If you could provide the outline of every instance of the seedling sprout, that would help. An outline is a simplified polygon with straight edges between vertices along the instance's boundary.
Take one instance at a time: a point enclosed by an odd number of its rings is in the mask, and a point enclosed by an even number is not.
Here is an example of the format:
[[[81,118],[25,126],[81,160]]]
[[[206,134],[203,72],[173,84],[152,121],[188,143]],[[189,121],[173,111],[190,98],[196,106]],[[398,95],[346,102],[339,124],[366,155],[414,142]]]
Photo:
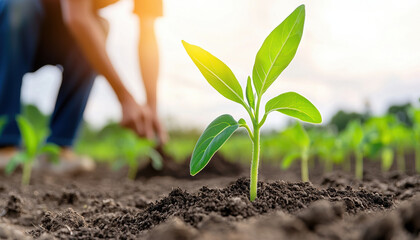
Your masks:
[[[412,109],[412,112],[411,112],[413,120],[414,120],[414,127],[413,125],[414,131],[414,143],[415,153],[416,171],[418,173],[420,173],[420,109]]]
[[[294,57],[302,37],[305,17],[305,6],[301,5],[295,10],[277,27],[266,38],[256,56],[252,74],[252,78],[248,76],[245,92],[245,99],[243,90],[237,79],[229,67],[213,55],[199,47],[183,41],[182,42],[188,54],[210,85],[218,91],[222,96],[243,106],[249,115],[251,123],[249,126],[243,118],[237,121],[230,114],[225,114],[218,117],[206,128],[195,146],[190,163],[190,174],[194,176],[202,170],[209,162],[212,157],[240,126],[247,130],[253,146],[250,176],[250,200],[254,201],[257,196],[257,190],[258,170],[260,154],[260,131],[270,113],[276,111],[309,123],[321,123],[322,119],[320,114],[316,107],[307,99],[295,92],[287,92],[279,95],[268,101],[265,106],[265,112],[261,118],[260,109],[262,96],[288,65]]]
[[[309,172],[308,168],[309,154],[309,150],[311,143],[310,139],[307,133],[300,123],[298,121],[294,126],[285,130],[282,134],[286,135],[288,141],[290,141],[291,145],[295,146],[293,150],[288,153],[284,158],[282,162],[282,169],[288,169],[294,160],[300,158],[301,162],[301,179],[304,183],[309,181]]]
[[[140,163],[139,159],[144,158],[150,158],[151,160],[152,167],[157,170],[161,170],[163,166],[162,159],[161,155],[155,150],[152,142],[146,139],[140,138],[133,132],[127,129],[121,129],[118,134],[118,138],[114,140],[116,140],[116,146],[118,149],[118,158],[122,160],[127,164],[128,168],[128,177],[133,180],[135,179]]]
[[[59,153],[60,149],[57,145],[50,143],[44,143],[44,140],[48,132],[46,131],[37,131],[35,127],[23,116],[18,116],[16,119],[18,126],[22,136],[22,143],[23,147],[22,151],[14,155],[8,163],[5,170],[7,174],[11,174],[19,165],[23,165],[22,182],[23,185],[28,185],[30,181],[32,169],[35,160],[39,155],[44,154],[49,154],[52,158],[56,160]]]
[[[347,126],[345,135],[349,138],[349,145],[353,152],[355,159],[355,177],[360,180],[364,179],[363,178],[363,154],[364,133],[361,123],[359,121],[355,120],[356,121],[353,121]]]

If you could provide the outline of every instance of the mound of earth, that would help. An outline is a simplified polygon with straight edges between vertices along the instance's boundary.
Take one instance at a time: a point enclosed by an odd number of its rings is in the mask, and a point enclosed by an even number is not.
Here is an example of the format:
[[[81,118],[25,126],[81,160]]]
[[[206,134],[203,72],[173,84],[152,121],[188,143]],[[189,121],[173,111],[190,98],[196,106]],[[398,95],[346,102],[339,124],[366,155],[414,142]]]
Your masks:
[[[198,228],[207,222],[216,220],[228,226],[233,222],[239,222],[251,217],[263,215],[277,211],[281,211],[288,214],[294,214],[320,200],[337,203],[331,211],[331,216],[340,216],[344,213],[354,214],[363,211],[377,211],[391,208],[393,204],[392,196],[375,193],[364,190],[355,190],[350,187],[343,190],[337,190],[333,188],[319,189],[308,183],[289,183],[282,181],[270,183],[259,182],[259,196],[255,202],[248,201],[249,187],[249,179],[241,178],[223,189],[212,189],[205,187],[194,193],[189,193],[178,188],[171,191],[167,197],[150,204],[142,211],[126,208],[112,201],[108,202],[96,203],[86,210],[79,213],[69,210],[57,214],[45,213],[41,221],[41,226],[32,232],[33,237],[38,237],[45,232],[60,238],[90,239],[95,238],[120,238],[122,233],[128,238],[133,238],[173,217],[179,218],[190,227]],[[299,217],[309,226],[316,226],[319,217],[309,214],[304,214]],[[66,226],[72,226],[70,232]],[[327,213],[326,218],[331,218]],[[324,213],[321,209],[318,213]]]

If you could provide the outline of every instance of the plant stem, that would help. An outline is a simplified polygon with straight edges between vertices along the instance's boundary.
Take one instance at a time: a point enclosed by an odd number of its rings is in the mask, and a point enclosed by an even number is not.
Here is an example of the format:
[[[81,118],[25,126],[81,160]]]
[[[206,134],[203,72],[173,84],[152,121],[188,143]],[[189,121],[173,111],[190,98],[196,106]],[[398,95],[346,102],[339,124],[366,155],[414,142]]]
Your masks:
[[[360,151],[356,151],[355,154],[356,161],[355,162],[355,173],[356,179],[361,180],[363,179],[363,155]]]
[[[394,157],[393,151],[388,149],[386,149],[382,151],[381,168],[383,172],[389,171],[389,169],[392,165]]]
[[[252,122],[256,121],[255,120],[255,117],[252,111],[252,108],[249,107],[243,102],[241,105],[245,108],[248,113],[250,117]]]
[[[301,178],[303,182],[309,182],[308,165],[308,155],[306,151],[304,151],[302,155],[301,166]]]
[[[259,125],[260,128],[265,122],[267,118],[267,114],[268,116],[267,112],[266,115],[265,113]]]
[[[253,145],[252,160],[251,164],[250,181],[250,201],[254,201],[256,199],[257,195],[258,172],[259,163],[260,145],[260,130],[258,126],[254,126],[254,133],[253,135],[254,137],[252,145]]]
[[[134,180],[135,180],[137,174],[138,168],[138,164],[136,163],[132,163],[127,165],[129,166],[128,175],[129,179]],[[135,158],[134,160],[136,162],[137,162]]]
[[[247,124],[245,124],[240,126],[244,127],[247,131],[251,140],[253,141],[254,137],[253,139],[253,135],[252,132]]]
[[[259,123],[259,111],[261,100],[261,96],[258,96],[258,98],[255,111],[255,115],[253,121],[253,128],[252,145],[253,147],[252,158],[250,176],[250,201],[254,201],[256,199],[257,195],[258,173],[259,164],[260,150],[260,129],[263,123],[263,122]],[[253,117],[252,115],[251,118]]]
[[[23,166],[22,181],[22,185],[29,185],[31,176],[32,166],[32,162],[28,162],[30,163],[24,163]]]

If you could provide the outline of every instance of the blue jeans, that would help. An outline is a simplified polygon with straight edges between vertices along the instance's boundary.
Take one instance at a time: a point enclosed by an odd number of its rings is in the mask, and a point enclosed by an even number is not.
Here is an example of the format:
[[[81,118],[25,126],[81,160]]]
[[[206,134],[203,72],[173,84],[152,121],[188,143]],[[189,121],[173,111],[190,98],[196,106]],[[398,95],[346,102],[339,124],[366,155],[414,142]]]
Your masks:
[[[0,116],[7,116],[8,122],[0,137],[0,146],[17,146],[20,142],[20,133],[15,120],[21,109],[20,97],[22,78],[25,73],[34,71],[47,64],[61,65],[63,70],[62,81],[56,101],[55,107],[50,120],[50,126],[51,134],[46,141],[63,146],[71,146],[74,141],[96,75],[63,22],[59,1],[48,1],[53,3],[43,4],[43,0],[0,0]]]

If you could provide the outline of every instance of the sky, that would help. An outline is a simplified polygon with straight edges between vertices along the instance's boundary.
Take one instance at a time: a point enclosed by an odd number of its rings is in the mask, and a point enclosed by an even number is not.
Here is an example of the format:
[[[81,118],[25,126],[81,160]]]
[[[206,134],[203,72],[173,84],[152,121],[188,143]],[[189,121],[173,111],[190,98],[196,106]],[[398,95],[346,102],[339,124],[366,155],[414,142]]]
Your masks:
[[[206,82],[183,48],[181,40],[200,46],[219,58],[230,67],[244,88],[247,76],[251,74],[256,54],[266,36],[300,4],[306,4],[306,16],[304,32],[296,57],[263,97],[263,103],[283,92],[294,91],[306,97],[318,107],[326,123],[339,108],[349,111],[364,111],[368,102],[372,111],[377,114],[383,113],[389,105],[417,101],[420,96],[420,24],[420,1],[416,0],[354,0],[348,1],[326,0],[307,1],[263,0],[164,0],[164,16],[156,21],[156,30],[160,53],[159,98],[159,113],[167,128],[203,128],[219,115],[229,113],[238,119],[246,116],[245,110],[238,104],[225,99]],[[123,81],[139,102],[144,102],[144,91],[138,66],[137,45],[139,33],[138,20],[132,13],[132,0],[122,0],[118,3],[101,10],[101,15],[109,21],[111,26],[107,46],[109,55]],[[22,101],[37,104],[45,114],[52,111],[60,82],[61,73],[56,67],[48,66],[25,76],[22,92]],[[103,77],[97,77],[84,117],[93,125],[99,127],[112,120],[116,121],[121,118],[121,110],[115,95]],[[274,112],[267,121],[267,129],[283,126],[290,118]]]

